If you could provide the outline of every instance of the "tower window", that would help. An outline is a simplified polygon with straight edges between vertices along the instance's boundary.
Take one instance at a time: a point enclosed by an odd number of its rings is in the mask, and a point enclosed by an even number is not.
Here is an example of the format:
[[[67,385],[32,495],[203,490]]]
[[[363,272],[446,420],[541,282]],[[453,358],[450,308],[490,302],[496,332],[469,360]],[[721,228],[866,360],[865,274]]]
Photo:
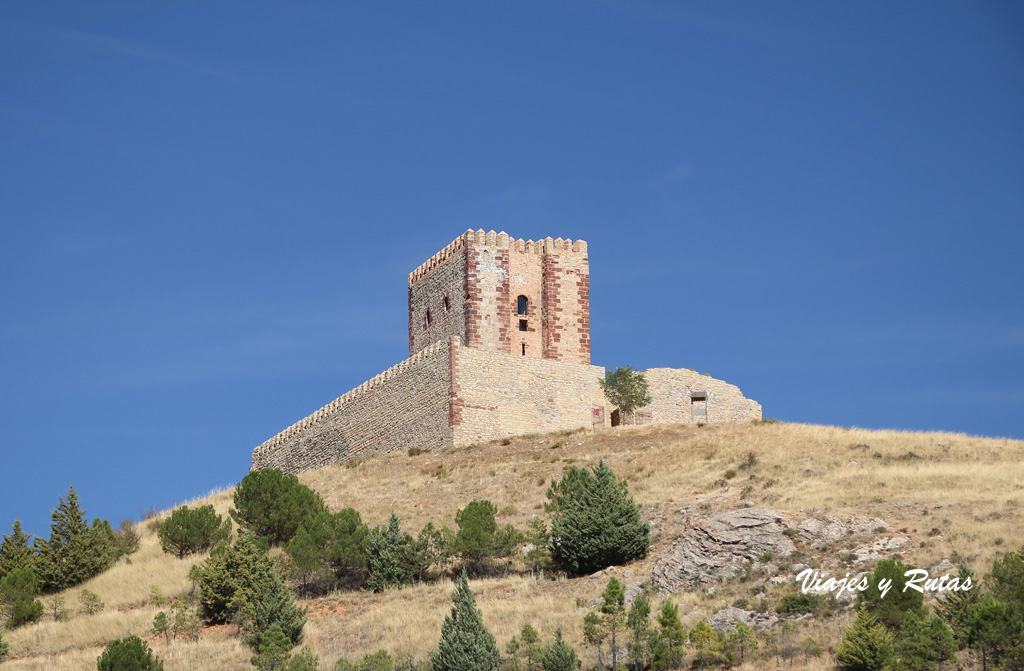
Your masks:
[[[526,354],[526,345],[524,342],[521,346],[522,350],[522,355],[525,356]]]
[[[424,329],[428,328],[432,322],[432,318],[431,313],[428,308],[425,313],[424,322]]]
[[[524,319],[520,319],[519,322],[519,331],[527,331],[528,329],[528,320]]]
[[[528,307],[528,301],[527,296],[521,295],[517,299],[517,314],[522,315],[527,315]]]
[[[450,305],[448,296],[444,296],[443,301],[444,312],[448,312],[450,309]]]

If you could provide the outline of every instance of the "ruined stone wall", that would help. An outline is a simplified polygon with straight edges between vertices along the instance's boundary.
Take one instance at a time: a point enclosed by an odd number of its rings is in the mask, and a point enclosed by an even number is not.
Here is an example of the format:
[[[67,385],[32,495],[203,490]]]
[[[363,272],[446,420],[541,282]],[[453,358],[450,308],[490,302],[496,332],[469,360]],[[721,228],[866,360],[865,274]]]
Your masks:
[[[252,470],[273,467],[292,473],[321,467],[331,463],[413,448],[434,449],[451,443],[450,412],[451,367],[450,340],[428,346],[411,357],[351,391],[252,450]]]
[[[652,368],[643,372],[653,401],[638,412],[647,415],[647,421],[654,423],[707,423],[762,419],[762,410],[760,404],[743,396],[741,390],[736,386],[689,369]],[[692,392],[707,392],[706,406],[707,416],[693,417],[691,413],[691,396]]]
[[[608,405],[598,384],[605,372],[603,367],[529,357],[458,346],[452,347],[452,419],[453,441],[456,445],[466,445],[509,436],[593,426],[593,409],[603,409]]]
[[[429,345],[438,342],[448,342],[452,336],[465,337],[467,304],[466,279],[466,236],[460,236],[409,275],[409,352],[410,356]],[[428,309],[430,314],[429,325],[427,321]]]

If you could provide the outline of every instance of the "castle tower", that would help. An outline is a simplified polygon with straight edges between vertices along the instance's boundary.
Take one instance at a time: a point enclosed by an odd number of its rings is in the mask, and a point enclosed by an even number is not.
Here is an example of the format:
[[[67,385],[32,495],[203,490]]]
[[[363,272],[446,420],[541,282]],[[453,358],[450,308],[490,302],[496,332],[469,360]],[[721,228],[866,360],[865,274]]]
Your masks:
[[[432,344],[459,335],[464,346],[523,356],[590,364],[589,269],[586,242],[547,238],[537,242],[510,238],[504,233],[486,232],[469,230],[443,249],[409,275],[409,356]]]

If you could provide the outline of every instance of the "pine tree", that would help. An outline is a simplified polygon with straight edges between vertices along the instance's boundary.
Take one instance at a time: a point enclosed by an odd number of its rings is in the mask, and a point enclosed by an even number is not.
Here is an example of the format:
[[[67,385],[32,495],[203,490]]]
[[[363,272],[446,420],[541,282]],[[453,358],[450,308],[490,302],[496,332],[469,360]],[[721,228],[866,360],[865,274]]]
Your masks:
[[[563,639],[561,626],[556,629],[553,642],[544,648],[541,664],[543,671],[576,671],[580,666],[580,661],[574,649]]]
[[[379,527],[368,536],[366,548],[366,562],[369,575],[367,587],[374,591],[382,591],[390,587],[402,586],[412,582],[414,561],[412,554],[413,540],[410,535],[401,531],[398,516],[392,511],[387,527]]]
[[[463,571],[452,593],[453,606],[450,614],[445,618],[437,651],[431,654],[431,671],[496,671],[500,662],[500,655],[494,637],[484,626],[481,613],[476,607],[472,591],[469,586],[467,573]]]
[[[531,576],[539,577],[542,572],[550,568],[552,564],[551,556],[549,548],[550,536],[547,526],[543,519],[539,517],[533,517],[528,524],[527,530],[525,534],[525,542],[533,547],[526,552],[525,558],[531,572]]]
[[[866,609],[860,608],[854,622],[845,632],[836,650],[836,659],[842,671],[880,671],[888,665],[893,655],[893,635],[878,619]]]
[[[187,555],[206,551],[220,542],[229,539],[231,528],[231,520],[224,520],[215,511],[213,506],[208,504],[194,509],[184,506],[175,509],[170,516],[161,523],[157,530],[163,552],[176,555],[180,560]]]
[[[956,651],[956,646],[952,630],[944,621],[936,616],[922,618],[916,611],[910,611],[906,615],[901,633],[894,643],[894,651],[899,661],[894,667],[899,671],[934,671],[939,663],[951,659]]]
[[[29,544],[29,536],[22,531],[20,519],[16,519],[12,527],[12,535],[3,535],[3,542],[0,546],[0,579],[15,569],[31,567],[33,563],[33,551]]]
[[[153,654],[147,643],[137,636],[130,636],[125,638],[115,640],[108,644],[97,661],[98,671],[163,671],[163,662]]]
[[[653,650],[652,667],[655,671],[663,671],[680,667],[683,660],[683,646],[687,639],[687,633],[680,620],[677,606],[670,601],[666,601],[657,617],[658,627],[658,639]]]
[[[990,594],[983,596],[971,612],[968,621],[968,639],[970,647],[981,652],[983,670],[992,665],[999,665],[1007,658],[1024,647],[1024,617],[1015,603],[1001,601]]]
[[[156,637],[164,636],[168,645],[170,642],[170,633],[169,622],[166,613],[160,610],[154,618],[152,632]]]
[[[1011,602],[1024,612],[1024,558],[1021,551],[1005,553],[1003,557],[994,560],[991,573],[986,577],[989,588],[992,594],[1001,601]]]
[[[101,601],[98,595],[87,590],[82,590],[79,597],[79,601],[82,605],[82,613],[89,615],[93,615],[99,613],[105,608],[105,604]]]
[[[735,644],[739,652],[739,660],[741,666],[746,660],[748,652],[752,654],[757,651],[758,645],[756,637],[748,625],[744,621],[739,621],[736,625],[735,629],[729,636],[729,640],[730,644]],[[806,651],[808,652],[812,649],[817,649],[820,655],[821,650],[813,640],[808,637]],[[807,661],[805,652],[805,665]]]
[[[701,621],[690,631],[689,636],[690,643],[697,654],[697,663],[701,669],[709,662],[716,662],[720,659],[722,655],[720,638],[717,632],[705,622]]]
[[[896,560],[883,560],[878,562],[872,575],[868,580],[868,588],[859,593],[857,603],[877,618],[880,623],[894,632],[899,632],[907,612],[914,610],[920,615],[922,611],[923,601],[923,594],[912,589],[905,589],[907,579],[906,572],[912,568]],[[880,586],[883,580],[890,581],[891,587],[883,598]]]
[[[35,598],[40,592],[40,581],[31,567],[12,570],[6,577],[0,579],[0,608],[3,612],[6,619],[6,627],[11,628],[38,621],[42,618],[44,610],[43,604]]]
[[[266,631],[256,649],[257,654],[251,658],[251,664],[261,671],[277,671],[285,669],[288,661],[288,652],[295,646],[288,636],[283,632],[279,626],[275,625]]]
[[[974,577],[973,571],[964,562],[960,562],[958,569],[957,583],[961,588],[970,581],[971,589],[965,590],[960,589],[945,593],[935,606],[935,610],[951,628],[958,649],[962,649],[967,646],[968,630],[968,619],[971,611],[980,598],[980,591]]]
[[[547,493],[550,502],[545,506],[554,513],[551,526],[552,554],[555,561],[570,574],[579,575],[646,556],[649,546],[649,524],[641,521],[639,509],[628,492],[625,482],[618,481],[612,471],[601,461],[592,472],[572,466],[561,481],[553,481]]]
[[[629,667],[635,671],[641,671],[650,665],[657,634],[650,626],[650,604],[644,596],[640,595],[634,601],[628,612],[626,619],[626,624],[630,632],[630,638],[628,646]]]
[[[8,655],[9,651],[9,644],[3,641],[3,635],[2,628],[0,628],[0,662],[4,661]]]
[[[293,603],[289,589],[278,575],[276,580],[270,582],[267,589],[245,605],[242,611],[242,629],[246,636],[246,640],[252,647],[259,649],[266,631],[273,627],[278,627],[289,639],[293,645],[299,642],[306,619],[306,611]]]
[[[604,627],[610,636],[611,658],[612,663],[611,668],[615,670],[619,669],[618,660],[618,652],[619,646],[618,637],[619,631],[625,623],[625,588],[617,578],[611,577],[602,595],[603,603],[600,609],[603,615]]]
[[[235,508],[228,510],[231,516],[240,527],[251,532],[256,538],[266,538],[273,546],[292,539],[303,521],[326,509],[322,498],[308,487],[300,483],[295,475],[284,473],[278,469],[263,469],[246,475],[236,488],[233,498]]]
[[[497,531],[496,515],[497,509],[493,503],[487,500],[473,500],[462,509],[457,511],[455,517],[458,528],[455,538],[455,552],[461,555],[468,566],[474,573],[478,573],[484,561],[493,556],[495,547],[495,535]]]
[[[57,508],[52,512],[50,538],[46,541],[36,538],[37,559],[35,566],[42,581],[44,592],[57,592],[77,585],[100,573],[116,561],[119,554],[115,535],[108,522],[97,518],[91,527],[86,523],[84,510],[80,507],[77,493],[72,484],[68,490],[66,497],[60,497]]]
[[[250,534],[242,534],[233,545],[222,543],[213,550],[207,560],[199,567],[198,584],[199,597],[205,617],[214,623],[226,623],[247,604],[253,603],[276,588],[276,583],[280,581],[273,562]]]

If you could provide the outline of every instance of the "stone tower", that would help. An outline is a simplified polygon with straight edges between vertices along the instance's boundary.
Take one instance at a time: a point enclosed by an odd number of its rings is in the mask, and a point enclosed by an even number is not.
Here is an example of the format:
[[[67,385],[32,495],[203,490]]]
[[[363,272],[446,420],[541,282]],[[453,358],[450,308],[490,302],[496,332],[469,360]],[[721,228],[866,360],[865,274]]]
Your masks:
[[[549,238],[539,241],[512,239],[506,234],[480,230],[466,232],[409,275],[409,356],[432,344],[459,336],[464,346],[515,355],[590,364],[589,269],[586,242]]]

